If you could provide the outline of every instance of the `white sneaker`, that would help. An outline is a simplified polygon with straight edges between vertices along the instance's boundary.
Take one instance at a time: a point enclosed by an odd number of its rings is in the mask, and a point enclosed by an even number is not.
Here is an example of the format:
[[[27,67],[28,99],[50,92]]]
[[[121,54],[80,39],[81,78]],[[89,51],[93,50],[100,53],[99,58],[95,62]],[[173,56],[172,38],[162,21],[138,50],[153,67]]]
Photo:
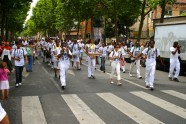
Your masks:
[[[16,87],[20,86],[18,85],[20,84],[16,84]]]
[[[23,84],[19,83],[19,87],[20,86]]]
[[[111,80],[111,84],[114,84],[113,80],[112,82]]]
[[[118,87],[119,86],[123,84],[120,82],[117,83]]]
[[[138,79],[142,79],[142,76],[139,76]]]
[[[133,75],[129,73],[129,76],[132,77]]]

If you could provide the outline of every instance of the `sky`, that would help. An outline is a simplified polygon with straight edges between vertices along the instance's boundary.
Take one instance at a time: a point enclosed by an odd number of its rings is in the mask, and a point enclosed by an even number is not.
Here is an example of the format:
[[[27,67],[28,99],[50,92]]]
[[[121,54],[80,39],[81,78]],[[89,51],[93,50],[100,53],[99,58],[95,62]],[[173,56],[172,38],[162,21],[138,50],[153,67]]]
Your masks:
[[[26,18],[25,23],[29,20],[32,15],[32,8],[36,6],[36,3],[40,0],[32,0],[32,1],[29,11],[27,12],[28,16]]]

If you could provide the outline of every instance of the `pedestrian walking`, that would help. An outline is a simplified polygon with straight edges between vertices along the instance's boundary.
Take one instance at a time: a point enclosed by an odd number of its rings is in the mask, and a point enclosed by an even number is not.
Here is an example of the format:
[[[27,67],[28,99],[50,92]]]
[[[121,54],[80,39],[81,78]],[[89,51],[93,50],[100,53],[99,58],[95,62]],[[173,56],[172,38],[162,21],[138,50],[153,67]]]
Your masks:
[[[28,64],[26,66],[26,71],[28,72],[32,72],[33,58],[33,46],[31,40],[26,47],[25,47],[27,59],[28,59]]]
[[[23,68],[25,64],[28,64],[28,60],[26,54],[27,54],[25,49],[21,47],[22,43],[21,40],[17,40],[19,41],[16,41],[16,44],[17,48],[13,50],[11,56],[14,61],[15,70],[16,78],[16,87],[23,85],[21,84],[22,82],[22,76]]]
[[[117,43],[114,47],[114,50],[110,53],[109,58],[111,61],[112,59],[111,66],[111,76],[110,77],[112,85],[114,82],[113,81],[113,77],[115,73],[116,70],[117,81],[117,85],[122,85],[121,81],[120,83],[121,78],[120,73],[120,60],[122,56],[122,52],[119,45]]]
[[[95,79],[95,75],[94,74],[95,70],[96,58],[97,55],[101,55],[98,53],[96,53],[96,45],[95,45],[93,40],[91,39],[89,44],[87,44],[86,51],[88,62],[88,78],[91,79]]]
[[[12,48],[9,46],[9,42],[5,42],[5,46],[3,48],[1,58],[3,61],[4,62],[6,62],[7,66],[7,67],[11,73],[12,69],[11,56],[11,52]]]
[[[59,55],[56,56],[59,58],[59,63],[60,73],[60,77],[61,87],[63,91],[66,87],[66,75],[68,68],[69,70],[70,62],[71,57],[72,59],[72,54],[70,50],[67,48],[66,44],[63,44],[62,49]]]
[[[130,66],[129,75],[130,76],[132,77],[133,76],[132,73],[134,66],[135,64],[136,66],[137,76],[140,80],[142,77],[140,73],[140,58],[136,59],[135,58],[139,55],[140,55],[142,51],[140,46],[140,42],[138,41],[136,41],[135,44],[136,45],[132,47],[129,53],[129,54],[131,57],[131,62]]]
[[[10,72],[7,68],[7,66],[5,62],[2,62],[0,65],[0,85],[1,95],[2,93],[1,99],[3,100],[7,98],[9,98],[9,88],[8,73]]]
[[[155,48],[154,45],[155,43],[152,39],[149,43],[149,47],[144,49],[141,54],[136,57],[135,56],[135,60],[140,58],[143,55],[147,56],[146,57],[146,78],[145,80],[146,84],[146,88],[150,88],[151,91],[155,90],[154,89],[154,82],[155,74],[156,64],[156,60],[157,56],[159,58],[161,63],[163,64],[162,59],[161,61],[159,49]]]
[[[61,49],[60,42],[59,40],[56,40],[56,44],[54,44],[52,51],[53,55],[52,53],[52,59],[54,68],[55,78],[57,78],[57,75],[59,74],[57,74],[59,70],[59,59],[57,57],[60,53]]]
[[[180,71],[180,63],[179,59],[180,49],[181,46],[179,45],[177,41],[174,42],[172,47],[170,47],[170,53],[171,51],[170,56],[170,64],[169,75],[168,75],[170,80],[173,80],[179,82],[178,78]],[[175,74],[173,75],[174,70],[175,70]]]
[[[102,46],[98,49],[98,53],[99,51],[101,53],[100,57],[101,59],[101,63],[100,70],[104,72],[105,74],[105,63],[107,55],[107,45],[106,47],[104,42],[102,42]]]
[[[125,58],[126,57],[128,53],[128,49],[125,41],[124,40],[121,44],[122,57],[120,62],[122,71],[124,74],[126,70],[125,67],[126,63]]]

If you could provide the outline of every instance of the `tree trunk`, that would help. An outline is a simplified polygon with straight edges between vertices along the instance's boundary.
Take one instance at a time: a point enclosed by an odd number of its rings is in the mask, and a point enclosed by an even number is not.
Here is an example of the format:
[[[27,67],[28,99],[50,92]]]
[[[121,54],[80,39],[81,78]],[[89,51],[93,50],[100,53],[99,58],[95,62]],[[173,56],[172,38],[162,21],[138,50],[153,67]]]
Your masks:
[[[2,10],[2,14],[1,27],[1,36],[3,40],[4,38],[4,29],[6,16],[4,15],[6,15],[5,10],[5,9]]]
[[[164,21],[165,10],[166,4],[166,0],[162,0],[161,6],[160,4],[162,10],[161,13],[160,23],[163,23]]]
[[[145,17],[145,10],[146,0],[143,0],[142,9],[140,23],[138,32],[138,36],[137,40],[140,41],[141,37],[142,30],[143,26],[143,22]]]
[[[85,25],[85,29],[84,38],[84,43],[86,41],[86,37],[88,24],[88,20],[86,19]]]
[[[91,39],[94,39],[94,35],[93,24],[93,16],[91,16]]]

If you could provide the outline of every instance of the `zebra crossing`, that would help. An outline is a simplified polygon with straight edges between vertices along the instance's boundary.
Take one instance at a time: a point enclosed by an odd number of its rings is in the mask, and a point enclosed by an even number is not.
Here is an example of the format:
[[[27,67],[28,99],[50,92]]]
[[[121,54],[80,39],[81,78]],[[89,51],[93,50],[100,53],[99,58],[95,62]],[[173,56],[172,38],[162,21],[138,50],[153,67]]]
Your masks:
[[[110,111],[107,109],[110,107],[105,107],[104,113],[99,112],[94,108],[99,107],[96,109],[104,108],[104,106],[113,106],[112,110],[117,111],[122,115],[119,117],[124,117],[134,123],[145,124],[154,124],[175,123],[171,117],[177,118],[181,121],[176,124],[186,123],[186,94],[172,90],[162,90],[161,92],[168,97],[176,98],[183,103],[183,106],[180,106],[165,100],[152,94],[148,93],[144,91],[132,91],[128,93],[135,98],[129,98],[132,99],[138,98],[145,103],[147,102],[150,105],[155,107],[158,111],[153,110],[152,112],[146,110],[142,110],[145,108],[140,108],[137,103],[131,103],[131,101],[124,96],[118,95],[114,93],[109,92],[103,93],[90,93],[95,95],[95,97],[88,96],[91,94],[84,94],[88,97],[86,99],[82,98],[80,94],[62,94],[60,98],[63,102],[61,107],[65,107],[71,111],[70,117],[65,119],[70,119],[75,118],[79,124],[104,124],[109,123],[109,118],[111,122],[112,121],[116,121],[115,123],[121,124],[128,123],[123,121],[119,122],[118,118],[114,120],[115,117],[110,118],[110,116],[113,116],[114,114],[109,115]],[[38,96],[24,96],[21,101],[22,107],[22,120],[23,124],[45,124],[49,123],[46,116],[46,112],[43,110],[44,108]],[[89,102],[87,102],[88,98],[92,100]],[[91,102],[94,101],[93,108]],[[100,99],[100,101],[98,102],[95,101]],[[156,113],[156,116],[151,113]],[[144,106],[148,106],[146,103]],[[54,100],[50,102],[55,102]],[[60,115],[63,116],[64,114]],[[170,120],[169,118],[170,115]]]

